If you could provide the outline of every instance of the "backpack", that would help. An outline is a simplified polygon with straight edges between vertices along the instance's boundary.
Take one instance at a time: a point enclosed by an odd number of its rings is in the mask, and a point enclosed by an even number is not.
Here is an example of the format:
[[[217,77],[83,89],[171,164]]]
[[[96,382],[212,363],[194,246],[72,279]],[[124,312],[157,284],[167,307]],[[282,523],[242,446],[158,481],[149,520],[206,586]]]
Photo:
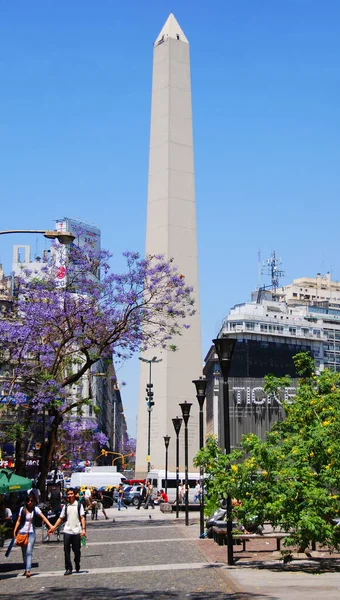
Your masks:
[[[78,514],[78,518],[80,522],[81,520],[80,512],[82,504],[82,503],[78,501],[77,504]],[[65,513],[64,520],[66,523],[67,519],[67,515],[68,503],[66,503],[65,506]]]

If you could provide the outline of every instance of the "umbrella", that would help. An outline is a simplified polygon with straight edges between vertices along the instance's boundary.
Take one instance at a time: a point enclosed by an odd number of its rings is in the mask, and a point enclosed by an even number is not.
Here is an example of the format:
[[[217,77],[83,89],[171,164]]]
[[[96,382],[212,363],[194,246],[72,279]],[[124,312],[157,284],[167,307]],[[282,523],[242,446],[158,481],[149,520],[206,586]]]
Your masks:
[[[0,494],[11,492],[18,492],[25,491],[29,490],[32,486],[32,482],[31,480],[16,474],[12,471],[8,469],[0,469]]]

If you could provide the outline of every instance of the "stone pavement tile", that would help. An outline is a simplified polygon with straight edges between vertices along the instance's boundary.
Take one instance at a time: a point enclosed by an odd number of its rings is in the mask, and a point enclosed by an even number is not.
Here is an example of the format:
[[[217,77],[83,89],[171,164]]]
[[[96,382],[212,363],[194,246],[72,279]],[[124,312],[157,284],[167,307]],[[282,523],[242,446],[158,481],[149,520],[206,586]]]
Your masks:
[[[73,575],[66,578],[50,579],[36,578],[32,577],[28,580],[24,579],[15,581],[15,596],[20,596],[26,600],[65,600],[66,596],[76,600],[130,600],[240,600],[240,596],[235,594],[227,586],[224,580],[216,576],[215,570],[208,568],[194,571],[162,572],[145,572],[136,577],[136,573],[128,574],[95,576],[89,575]],[[14,585],[5,588],[1,587],[0,596],[1,600],[13,600]]]

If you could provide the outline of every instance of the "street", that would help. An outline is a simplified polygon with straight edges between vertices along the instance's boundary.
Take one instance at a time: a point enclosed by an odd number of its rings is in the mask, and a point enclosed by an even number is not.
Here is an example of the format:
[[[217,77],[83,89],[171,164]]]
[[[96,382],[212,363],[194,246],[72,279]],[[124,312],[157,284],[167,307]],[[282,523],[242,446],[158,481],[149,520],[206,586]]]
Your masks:
[[[14,547],[9,558],[4,557],[5,549],[1,549],[0,560],[0,599],[11,600],[14,594],[28,599],[41,600],[48,598],[62,599],[69,592],[73,600],[88,599],[131,599],[183,600],[189,598],[206,598],[210,600],[235,600],[242,598],[229,587],[221,566],[212,566],[198,549],[203,542],[198,541],[199,528],[196,517],[190,527],[185,527],[182,519],[177,523],[173,514],[161,514],[158,507],[153,510],[136,510],[133,506],[119,512],[115,509],[108,510],[109,520],[105,521],[100,514],[98,521],[87,520],[87,545],[82,549],[81,572],[64,578],[63,544],[53,540],[47,543],[41,544],[41,531],[37,529],[37,540],[33,553],[32,574],[30,580],[22,576],[21,549]]]

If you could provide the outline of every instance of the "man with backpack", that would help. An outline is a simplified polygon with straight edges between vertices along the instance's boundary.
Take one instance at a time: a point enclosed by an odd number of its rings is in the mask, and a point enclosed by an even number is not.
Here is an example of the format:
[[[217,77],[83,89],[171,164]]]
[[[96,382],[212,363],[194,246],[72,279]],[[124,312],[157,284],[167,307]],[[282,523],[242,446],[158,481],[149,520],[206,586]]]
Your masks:
[[[75,496],[75,492],[73,488],[69,488],[66,494],[67,502],[63,508],[59,517],[54,526],[50,528],[49,533],[53,533],[62,522],[65,522],[64,529],[64,541],[65,569],[64,575],[72,575],[71,548],[73,549],[76,572],[80,572],[81,544],[81,538],[85,536],[86,538],[86,528],[85,513],[82,504],[76,501]]]

